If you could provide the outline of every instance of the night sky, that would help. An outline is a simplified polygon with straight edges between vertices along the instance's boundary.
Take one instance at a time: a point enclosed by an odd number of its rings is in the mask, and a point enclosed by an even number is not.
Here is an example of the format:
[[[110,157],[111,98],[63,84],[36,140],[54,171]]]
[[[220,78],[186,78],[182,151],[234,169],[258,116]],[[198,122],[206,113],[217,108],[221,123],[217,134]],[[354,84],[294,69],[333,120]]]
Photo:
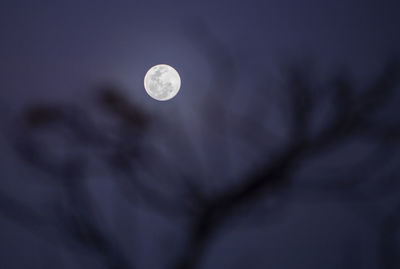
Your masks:
[[[0,269],[29,268],[85,269],[230,268],[340,268],[391,269],[400,268],[400,109],[400,74],[396,65],[400,49],[400,4],[396,1],[249,0],[245,1],[121,1],[87,0],[54,1],[2,0],[0,4],[0,225]],[[182,80],[181,92],[169,102],[159,102],[149,98],[143,87],[143,78],[149,67],[162,63],[169,64],[178,70]],[[244,183],[264,177],[263,183],[247,190]],[[229,194],[243,192],[243,199]]]

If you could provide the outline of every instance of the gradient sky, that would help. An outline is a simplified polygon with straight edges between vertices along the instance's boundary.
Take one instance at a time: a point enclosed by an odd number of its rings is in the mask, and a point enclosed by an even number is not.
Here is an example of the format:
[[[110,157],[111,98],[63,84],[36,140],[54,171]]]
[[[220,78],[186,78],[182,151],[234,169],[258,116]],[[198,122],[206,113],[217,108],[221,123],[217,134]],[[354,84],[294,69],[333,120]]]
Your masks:
[[[356,72],[362,73],[379,68],[382,60],[399,47],[400,39],[398,32],[399,19],[397,1],[370,1],[366,2],[350,1],[319,1],[315,0],[299,1],[290,0],[258,1],[63,1],[6,1],[0,2],[0,76],[3,97],[17,95],[20,100],[34,96],[54,97],[72,96],[81,91],[83,83],[91,83],[106,79],[113,79],[134,91],[137,96],[143,97],[143,75],[149,67],[155,64],[165,62],[177,67],[186,85],[208,84],[209,69],[193,41],[189,40],[183,29],[193,18],[203,20],[218,40],[227,47],[238,62],[238,72],[245,81],[251,80],[251,76],[264,73],[292,56],[315,56],[320,64],[330,66],[354,65]],[[193,93],[183,91],[182,95],[188,96]]]
[[[190,36],[190,22],[202,21],[218,41],[225,46],[236,62],[237,86],[244,96],[259,81],[254,78],[277,74],[280,65],[289,59],[307,56],[313,57],[322,71],[334,70],[346,66],[361,78],[368,78],[378,70],[389,56],[400,52],[400,6],[398,1],[364,1],[278,0],[216,1],[212,0],[196,1],[163,1],[157,0],[135,1],[76,0],[64,1],[2,0],[0,4],[0,97],[3,114],[1,118],[6,117],[24,105],[33,101],[57,101],[80,102],[81,97],[90,96],[90,86],[105,81],[112,81],[121,86],[131,98],[151,111],[162,114],[178,110],[183,113],[188,121],[193,117],[191,109],[210,84],[212,70],[199,47]],[[267,250],[270,259],[248,268],[274,268],[277,264],[287,269],[299,262],[311,269],[326,262],[325,268],[347,268],[338,257],[342,254],[330,251],[346,243],[346,236],[353,235],[360,239],[360,253],[374,253],[375,237],[365,238],[374,228],[363,224],[364,220],[354,216],[349,212],[329,204],[322,209],[317,205],[294,205],[287,210],[283,223],[272,223],[268,232],[262,232],[262,236],[255,230],[235,232],[219,245],[224,253],[239,253],[243,238],[247,238],[246,245],[254,255],[263,256],[263,251]],[[159,63],[168,63],[178,70],[182,79],[182,87],[177,97],[160,108],[144,91],[143,78],[148,68]],[[35,260],[37,255],[52,253],[49,246],[26,234],[20,240],[30,242],[20,250],[17,244],[9,244],[19,232],[10,223],[2,221],[6,231],[12,231],[4,237],[10,246],[8,253],[22,252],[27,259]],[[10,180],[30,174],[25,171],[18,171],[18,166],[4,152],[0,154],[2,176]],[[147,238],[140,253],[144,268],[156,268],[152,256],[162,246],[152,245],[153,241]],[[138,225],[145,230],[158,229],[165,222],[145,213]],[[210,268],[228,268],[228,261],[219,257],[219,252],[215,251],[209,258]],[[376,258],[362,257],[362,268],[376,268]],[[257,248],[260,243],[271,242],[264,248]],[[287,251],[296,253],[288,260]],[[33,252],[29,252],[32,245],[39,247]],[[333,241],[335,233],[341,234]],[[68,261],[68,253],[62,258]],[[293,222],[297,228],[293,230]],[[329,241],[331,245],[322,243]]]

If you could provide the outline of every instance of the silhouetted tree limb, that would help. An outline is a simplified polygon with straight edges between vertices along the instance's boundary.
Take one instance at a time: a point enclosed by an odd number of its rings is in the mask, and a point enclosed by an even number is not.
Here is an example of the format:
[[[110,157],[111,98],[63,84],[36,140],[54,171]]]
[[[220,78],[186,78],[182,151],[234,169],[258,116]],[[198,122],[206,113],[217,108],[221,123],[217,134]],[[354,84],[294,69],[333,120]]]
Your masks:
[[[231,123],[228,99],[221,97],[234,88],[235,62],[229,52],[215,37],[210,36],[204,25],[196,25],[194,35],[201,50],[214,69],[210,94],[205,96],[200,111],[204,133],[201,144],[209,152],[218,152],[220,159],[206,156],[206,168],[213,174],[216,166],[228,170],[230,166],[227,139],[231,135],[241,139],[261,155],[257,164],[235,178],[229,178],[223,187],[206,184],[205,173],[197,173],[189,168],[177,166],[173,157],[178,151],[187,151],[196,156],[196,151],[187,135],[180,129],[170,135],[178,140],[171,144],[172,149],[166,154],[146,140],[155,129],[153,124],[162,122],[125,97],[112,85],[96,88],[98,94],[94,117],[88,109],[62,104],[40,104],[27,109],[18,123],[15,133],[9,134],[9,139],[14,142],[15,148],[25,160],[58,179],[47,184],[60,186],[65,200],[54,215],[51,224],[60,227],[68,246],[78,246],[91,252],[109,268],[133,268],[132,263],[113,237],[111,232],[102,226],[98,206],[90,196],[86,182],[90,173],[97,170],[90,165],[93,160],[106,165],[115,177],[115,183],[133,207],[144,206],[167,218],[182,220],[186,225],[188,238],[182,253],[170,267],[181,269],[198,268],[209,247],[215,239],[222,235],[227,224],[234,222],[236,217],[260,205],[264,199],[285,191],[289,197],[300,191],[294,184],[294,175],[305,162],[333,149],[342,143],[359,138],[378,143],[379,149],[398,146],[400,135],[400,123],[388,124],[377,119],[377,115],[394,95],[399,83],[399,67],[396,61],[389,63],[367,88],[360,90],[350,77],[343,74],[335,76],[325,84],[317,87],[324,87],[332,91],[321,91],[324,96],[315,89],[312,77],[299,66],[289,68],[283,79],[287,103],[281,106],[281,113],[289,115],[287,126],[287,143],[272,152],[253,142],[255,135],[246,133],[246,128],[266,135],[270,135],[257,120],[249,123],[250,116]],[[332,183],[312,184],[303,187],[304,191],[315,192],[360,201],[379,199],[385,194],[386,187],[379,188],[381,183],[371,177],[367,178],[350,175],[350,178]],[[399,211],[396,207],[381,223],[382,264],[387,268],[398,262],[396,241],[389,237],[399,229]],[[45,220],[8,196],[0,193],[0,210],[4,216],[35,229],[35,225]],[[326,98],[332,106],[330,119],[316,131],[311,128],[321,98]],[[393,158],[393,152],[385,151],[385,158],[378,162],[374,159],[364,159],[361,165],[381,166],[383,161]],[[168,176],[170,185],[168,189],[159,187],[156,180]],[[384,183],[397,188],[397,176],[386,176]],[[360,189],[367,183],[377,187],[366,193]],[[53,136],[62,140],[61,144],[47,142],[48,136]],[[261,141],[266,137],[260,136],[257,140]]]
[[[266,163],[260,168],[246,175],[236,187],[230,188],[207,200],[201,214],[195,216],[191,236],[185,253],[178,263],[178,269],[195,268],[204,253],[204,249],[207,243],[235,213],[242,206],[255,201],[279,188],[290,185],[290,176],[303,160],[338,143],[355,135],[365,135],[369,128],[362,120],[371,116],[382,107],[398,84],[399,72],[397,64],[390,64],[376,80],[371,87],[364,92],[353,105],[355,109],[346,117],[340,112],[342,107],[336,107],[336,117],[329,126],[311,137],[306,137],[302,128],[307,128],[308,115],[312,102],[309,96],[308,89],[299,80],[295,80],[294,85],[297,89],[291,104],[293,110],[294,124],[293,142],[279,154],[273,158],[272,162]],[[307,97],[297,105],[295,101],[302,93]],[[375,139],[382,139],[375,136]],[[297,134],[301,139],[299,140]]]

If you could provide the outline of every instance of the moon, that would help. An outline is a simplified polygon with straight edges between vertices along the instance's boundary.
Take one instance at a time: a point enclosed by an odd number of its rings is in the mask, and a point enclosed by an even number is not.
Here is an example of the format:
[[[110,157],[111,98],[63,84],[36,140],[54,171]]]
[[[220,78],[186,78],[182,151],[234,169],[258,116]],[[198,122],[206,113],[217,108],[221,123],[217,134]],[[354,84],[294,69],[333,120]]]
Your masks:
[[[171,99],[176,96],[180,89],[181,84],[181,80],[178,72],[172,67],[168,65],[164,64],[160,64],[152,67],[148,70],[145,76],[144,81],[144,86],[147,93],[150,97],[159,101],[166,101]]]

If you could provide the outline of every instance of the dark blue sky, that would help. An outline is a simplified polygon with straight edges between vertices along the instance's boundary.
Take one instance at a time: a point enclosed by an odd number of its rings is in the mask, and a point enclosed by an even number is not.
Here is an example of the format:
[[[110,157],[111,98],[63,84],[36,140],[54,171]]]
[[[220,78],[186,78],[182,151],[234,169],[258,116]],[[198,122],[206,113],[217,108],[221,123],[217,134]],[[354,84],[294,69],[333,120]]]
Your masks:
[[[112,82],[119,86],[129,98],[155,115],[172,121],[179,116],[180,121],[174,127],[182,125],[197,146],[204,135],[198,113],[204,106],[198,101],[220,88],[213,86],[215,77],[214,69],[195,26],[199,24],[204,26],[213,38],[234,61],[234,76],[226,84],[234,83],[236,90],[230,108],[235,113],[242,113],[250,99],[258,94],[255,87],[279,84],[281,64],[307,57],[313,59],[322,77],[334,70],[345,68],[352,71],[361,81],[366,82],[379,71],[388,58],[400,52],[400,5],[395,1],[254,0],[240,1],[162,1],[158,0],[132,1],[77,0],[63,1],[2,0],[0,4],[0,81],[1,121],[7,122],[25,105],[36,102],[62,102],[85,105],[93,94],[92,86],[104,82]],[[335,203],[328,198],[317,204],[302,197],[299,201],[290,203],[267,229],[255,227],[228,230],[228,235],[214,244],[204,262],[204,268],[232,268],[232,263],[241,268],[325,268],[369,268],[379,268],[377,253],[378,238],[374,229],[374,218],[365,212],[371,208],[381,214],[379,204]],[[175,240],[186,238],[179,224],[147,211],[131,212],[119,194],[113,192],[109,174],[97,175],[98,182],[94,184],[94,198],[104,209],[104,214],[115,221],[111,226],[128,253],[131,249],[140,268],[158,268],[160,260],[170,258],[164,248],[174,253],[180,247],[170,245]],[[0,220],[0,269],[2,258],[7,266],[25,266],[24,258],[36,268],[99,268],[97,263],[85,258],[82,264],[69,251],[53,249],[52,245],[5,219]],[[178,70],[182,79],[181,91],[171,102],[158,103],[148,97],[143,87],[143,78],[148,68],[159,63],[168,63]],[[46,177],[21,164],[7,140],[2,138],[0,146],[4,148],[0,154],[0,170],[1,188],[13,190],[20,186],[19,179]],[[230,172],[220,169],[204,171],[213,180],[219,176],[228,178],[241,172],[254,156],[236,145],[231,147],[232,153],[245,152],[233,158]],[[323,162],[341,165],[350,161],[350,152],[357,157],[369,151],[368,145],[352,146]],[[335,168],[318,167],[318,160],[300,172],[306,178],[337,175]],[[50,197],[55,196],[50,189],[31,186],[20,191],[40,206],[43,198],[36,193],[45,193]],[[272,112],[267,115],[267,123],[276,137],[284,132],[282,119]],[[209,138],[215,154],[202,158],[218,159],[219,142]],[[179,161],[185,158],[184,154],[173,157]],[[41,257],[53,257],[55,260],[43,261]],[[357,249],[356,254],[348,254],[353,249]],[[165,131],[161,125],[157,131]],[[135,234],[129,234],[132,226]],[[212,181],[212,186],[221,184]]]
[[[356,66],[356,72],[375,70],[384,58],[399,47],[398,27],[399,23],[397,1],[370,1],[366,2],[350,1],[319,1],[315,0],[301,1],[250,1],[51,1],[2,1],[0,5],[1,71],[2,94],[12,96],[11,92],[18,95],[21,100],[32,96],[73,96],[81,91],[82,84],[107,79],[114,79],[133,91],[141,98],[145,98],[142,86],[143,75],[149,66],[165,61],[178,68],[182,74],[184,85],[207,85],[210,75],[210,70],[196,46],[185,34],[183,28],[193,19],[203,20],[218,40],[230,50],[235,58],[240,79],[251,83],[253,75],[258,75],[277,67],[283,61],[292,56],[311,55],[317,58],[318,63],[331,67],[348,64]],[[182,96],[191,96],[195,90],[186,90],[183,86]]]

